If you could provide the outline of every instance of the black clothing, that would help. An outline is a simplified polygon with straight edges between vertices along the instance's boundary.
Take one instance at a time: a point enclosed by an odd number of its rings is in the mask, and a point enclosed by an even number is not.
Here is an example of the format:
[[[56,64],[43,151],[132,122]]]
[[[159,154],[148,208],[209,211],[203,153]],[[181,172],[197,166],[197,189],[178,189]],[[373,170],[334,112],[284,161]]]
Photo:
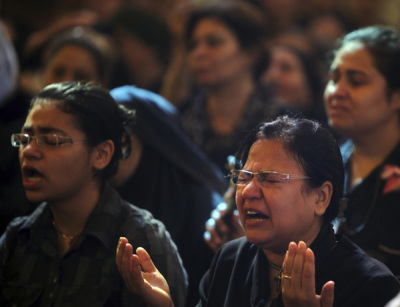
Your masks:
[[[144,306],[139,297],[128,290],[116,267],[115,253],[119,237],[124,236],[132,243],[134,250],[140,246],[148,251],[157,267],[167,279],[175,306],[183,306],[186,298],[187,283],[186,274],[176,248],[164,226],[149,213],[122,200],[115,190],[106,185],[102,192],[98,203],[90,215],[83,232],[63,257],[59,255],[57,232],[52,222],[53,218],[48,203],[42,203],[30,216],[20,217],[13,220],[0,240],[0,306],[7,306],[119,306]]]
[[[220,169],[223,173],[228,173],[227,157],[231,155],[235,155],[240,143],[249,132],[258,124],[279,115],[276,104],[269,88],[265,85],[259,84],[250,98],[247,106],[243,113],[243,115],[232,134],[216,134],[211,125],[211,120],[207,108],[206,102],[207,98],[205,92],[200,92],[192,97],[180,107],[182,114],[182,119],[183,127],[193,141]]]
[[[315,241],[310,246],[315,255],[315,263],[316,293],[320,294],[323,285],[332,279],[335,283],[335,289],[334,306],[341,307],[376,307],[383,306],[400,291],[400,283],[383,264],[374,259],[370,258],[358,247],[345,237],[335,237],[333,230],[330,226],[325,225],[321,230]],[[216,255],[209,270],[201,281],[200,290],[201,300],[197,306],[267,306],[269,295],[269,267],[266,256],[261,249],[250,243],[244,237],[227,243]],[[284,306],[281,295],[271,302],[271,306]]]
[[[8,223],[14,218],[18,216],[30,214],[36,206],[27,200],[24,189],[22,185],[22,179],[18,153],[18,148],[12,147],[11,142],[11,134],[20,132],[27,116],[31,97],[27,94],[21,91],[16,91],[12,96],[8,98],[6,102],[2,102],[2,106],[0,109],[0,236],[4,231]]]
[[[184,264],[189,276],[190,287],[189,291],[188,306],[193,306],[198,300],[198,283],[208,268],[214,255],[204,242],[203,237],[205,223],[210,216],[211,211],[223,200],[222,195],[227,188],[223,174],[217,168],[191,141],[180,127],[178,112],[174,106],[157,94],[132,86],[124,86],[112,90],[111,94],[117,102],[135,110],[136,117],[130,128],[139,139],[143,146],[143,150],[138,167],[127,181],[117,189],[121,197],[136,205],[149,211],[158,219],[163,222],[177,245]]]
[[[344,212],[344,217],[340,222],[338,233],[343,233],[370,255],[386,264],[398,278],[400,275],[400,255],[396,255],[387,253],[381,248],[383,246],[390,249],[400,251],[400,190],[394,190],[387,193],[383,191],[387,181],[379,179],[385,165],[391,165],[400,167],[400,142],[382,163],[378,166],[366,177],[358,184],[350,188],[351,172],[351,162],[350,158],[353,151],[353,143],[349,140],[341,146],[341,150],[345,169],[345,196],[348,200],[347,208]]]

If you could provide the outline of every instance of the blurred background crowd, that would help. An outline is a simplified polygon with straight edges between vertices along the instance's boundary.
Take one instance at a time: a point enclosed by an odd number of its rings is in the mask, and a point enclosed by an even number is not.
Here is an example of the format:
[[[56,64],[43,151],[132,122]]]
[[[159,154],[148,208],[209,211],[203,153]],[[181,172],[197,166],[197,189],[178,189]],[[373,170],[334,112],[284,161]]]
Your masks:
[[[0,8],[1,20],[4,30],[10,38],[18,55],[20,73],[18,86],[29,93],[35,93],[49,82],[64,79],[59,69],[54,72],[63,35],[72,37],[87,36],[92,45],[91,51],[97,48],[97,64],[101,72],[101,82],[112,88],[120,85],[131,84],[160,93],[177,106],[182,104],[189,95],[194,85],[193,75],[186,70],[184,61],[187,57],[186,20],[192,10],[207,3],[221,1],[205,0],[165,0],[161,1],[119,0],[102,1],[84,0],[62,0],[58,1],[42,0],[33,2],[25,0],[2,0]],[[306,60],[316,61],[323,60],[335,41],[345,33],[360,27],[375,24],[383,24],[400,27],[399,2],[394,0],[315,1],[283,0],[242,0],[252,6],[263,16],[266,29],[265,38],[269,44],[283,44],[296,50],[286,53],[286,58],[298,62],[299,70]],[[262,81],[276,85],[278,94],[283,100],[294,100],[289,97],[281,97],[285,91],[276,79],[277,70],[273,66],[262,77]],[[282,52],[274,50],[272,56],[274,64]],[[88,72],[82,72],[74,78],[89,78]],[[67,50],[76,63],[80,57],[71,55],[73,51]],[[320,80],[324,80],[325,71],[320,69]],[[305,102],[295,101],[304,106]],[[89,28],[91,33],[85,33]],[[90,61],[85,61],[87,67]],[[49,79],[52,73],[54,79]],[[58,57],[63,58],[62,53]]]
[[[336,41],[346,33],[365,26],[383,24],[400,29],[400,0],[237,0],[231,8],[228,0],[0,0],[0,148],[0,233],[4,231],[7,224],[14,216],[31,213],[33,205],[26,201],[20,180],[17,149],[10,147],[10,134],[20,130],[27,113],[30,98],[46,85],[56,82],[75,80],[95,81],[111,90],[126,85],[133,85],[157,94],[171,103],[179,119],[174,119],[190,139],[208,158],[218,174],[227,174],[233,163],[229,158],[237,150],[238,140],[257,123],[282,113],[296,113],[326,123],[327,119],[324,104],[324,90],[329,78],[329,66]],[[199,225],[203,224],[214,206],[207,206]],[[129,186],[120,188],[121,196],[129,198]],[[226,180],[226,186],[214,187],[222,195],[228,184]],[[339,143],[344,143],[345,137],[335,132]],[[144,145],[149,131],[140,136]],[[230,195],[228,189],[224,199],[229,203]],[[148,155],[155,149],[145,149]],[[144,199],[150,199],[151,191]],[[154,189],[163,185],[156,183]],[[138,132],[147,128],[136,128]]]

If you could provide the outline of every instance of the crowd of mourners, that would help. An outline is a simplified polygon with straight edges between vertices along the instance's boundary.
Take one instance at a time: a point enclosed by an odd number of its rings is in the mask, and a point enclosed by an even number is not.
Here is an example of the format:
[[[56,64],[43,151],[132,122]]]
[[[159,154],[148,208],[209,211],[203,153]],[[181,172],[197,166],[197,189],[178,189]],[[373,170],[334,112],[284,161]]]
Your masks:
[[[331,1],[267,0],[86,0],[34,1],[14,0],[0,2],[0,306],[341,306],[400,306],[400,77],[400,3],[396,0]]]

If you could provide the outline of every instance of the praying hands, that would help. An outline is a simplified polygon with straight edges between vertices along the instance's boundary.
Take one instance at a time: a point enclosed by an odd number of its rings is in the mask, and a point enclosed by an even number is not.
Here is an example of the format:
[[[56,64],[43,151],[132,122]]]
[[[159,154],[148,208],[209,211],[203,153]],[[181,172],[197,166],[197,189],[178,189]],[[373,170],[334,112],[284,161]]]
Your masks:
[[[136,250],[136,254],[133,254],[133,248],[131,244],[129,244],[127,239],[122,237],[119,241],[116,254],[116,263],[119,271],[127,287],[130,291],[139,295],[147,305],[149,307],[159,307],[163,306],[168,307],[174,306],[169,289],[168,283],[160,272],[156,268],[146,250],[140,247]]]
[[[298,244],[291,242],[287,251],[283,265],[282,282],[282,295],[285,307],[295,306],[297,307],[302,306],[313,307],[311,306],[322,307],[329,307],[333,306],[334,294],[334,281],[329,281],[325,283],[320,296],[315,293],[315,261],[314,254],[311,249],[308,248],[304,242],[300,241]]]

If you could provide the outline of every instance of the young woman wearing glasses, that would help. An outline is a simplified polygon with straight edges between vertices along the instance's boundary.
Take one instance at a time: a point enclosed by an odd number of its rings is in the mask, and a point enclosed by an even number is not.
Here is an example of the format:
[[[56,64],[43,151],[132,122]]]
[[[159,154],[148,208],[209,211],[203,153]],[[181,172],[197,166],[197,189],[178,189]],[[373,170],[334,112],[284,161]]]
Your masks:
[[[186,288],[186,275],[176,248],[163,224],[153,218],[150,213],[126,203],[106,182],[116,171],[122,154],[121,147],[124,131],[120,109],[107,91],[96,85],[88,83],[65,82],[47,86],[33,99],[29,113],[20,133],[12,134],[12,145],[18,147],[24,188],[28,199],[33,202],[41,203],[31,215],[17,218],[11,222],[0,240],[0,306],[18,305],[131,306],[141,306],[141,301],[126,289],[115,264],[115,247],[121,235],[126,235],[135,243],[146,246],[170,283],[172,296],[177,305],[184,304]]]
[[[246,236],[229,242],[222,247],[216,255],[210,268],[203,278],[199,289],[201,298],[200,306],[382,306],[398,293],[400,286],[399,282],[383,264],[369,257],[359,248],[345,237],[335,236],[331,222],[338,214],[343,185],[343,167],[339,149],[333,137],[326,128],[311,120],[280,117],[273,121],[259,125],[246,139],[237,157],[241,169],[232,172],[232,181],[237,184],[236,200],[240,217]],[[162,278],[144,250],[139,248],[136,255],[132,255],[133,250],[125,238],[121,237],[116,258],[119,269],[129,288],[143,297],[149,306],[167,306],[171,303],[167,293],[161,289],[156,296],[146,274]],[[146,273],[142,275],[139,264]]]

